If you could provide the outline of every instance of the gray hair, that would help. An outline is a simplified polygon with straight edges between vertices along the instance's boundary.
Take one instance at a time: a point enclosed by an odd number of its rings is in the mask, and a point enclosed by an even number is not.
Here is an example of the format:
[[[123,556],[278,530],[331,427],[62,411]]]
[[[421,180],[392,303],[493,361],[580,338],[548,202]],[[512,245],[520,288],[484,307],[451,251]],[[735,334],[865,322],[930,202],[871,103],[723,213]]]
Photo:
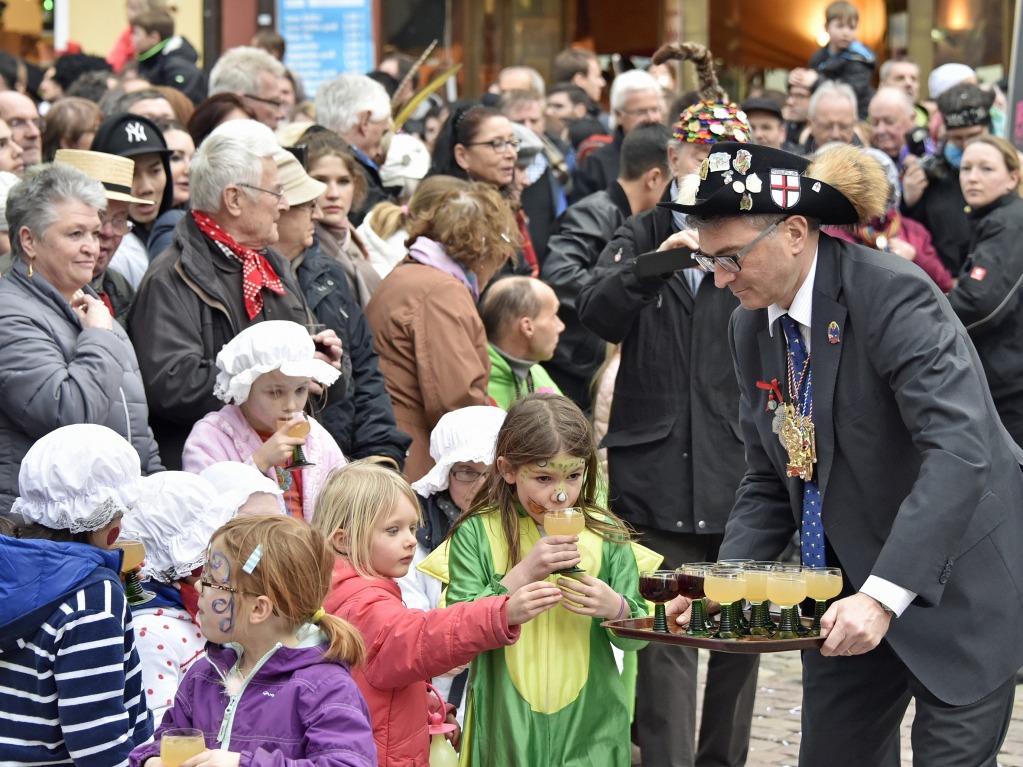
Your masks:
[[[854,90],[848,84],[833,80],[824,80],[814,91],[809,100],[807,112],[809,118],[812,119],[820,100],[826,96],[837,96],[845,99],[851,104],[854,115],[858,118],[858,101]]]
[[[219,130],[235,122],[242,123],[255,121],[229,121],[210,134],[200,145],[192,160],[190,173],[191,201],[193,209],[211,214],[220,210],[223,192],[231,184],[246,184],[258,186],[262,179],[264,157],[272,159],[278,148],[268,127],[259,124],[271,138],[268,145],[258,132],[249,137],[232,130]]]
[[[502,69],[498,75],[497,82],[500,83],[503,76],[507,74],[516,73],[525,73],[528,77],[530,81],[530,89],[539,93],[541,97],[545,96],[546,92],[545,82],[543,77],[535,68],[522,65],[513,65]]]
[[[881,66],[879,72],[879,81],[883,84],[888,78],[891,73],[892,68],[896,65],[901,64],[906,64],[915,67],[919,77],[920,69],[919,64],[911,59],[905,58],[892,58],[885,61]]]
[[[907,93],[900,88],[889,86],[883,86],[877,90],[871,100],[871,103],[880,98],[897,102],[902,109],[905,116],[911,119],[915,118],[915,108],[912,101]]]
[[[369,111],[371,120],[376,121],[382,120],[390,116],[391,110],[390,98],[383,86],[365,75],[343,74],[319,88],[315,99],[316,117],[319,124],[342,136],[353,128],[357,123],[362,112]]]
[[[264,50],[248,46],[240,46],[229,50],[220,57],[210,73],[208,93],[210,96],[225,92],[240,95],[258,95],[261,87],[259,76],[264,70],[275,77],[283,77],[287,74],[284,65]]]
[[[6,208],[6,217],[11,235],[11,243],[13,255],[24,257],[20,240],[20,229],[25,226],[37,238],[43,238],[48,230],[60,217],[58,205],[71,201],[81,202],[99,213],[106,211],[107,202],[104,187],[97,181],[71,166],[60,164],[52,164],[35,172],[30,173],[9,191]]]
[[[661,89],[656,79],[646,71],[637,69],[632,69],[616,76],[612,82],[609,97],[611,113],[609,117],[612,130],[616,127],[616,111],[623,108],[626,100],[630,94],[638,92],[653,91],[660,95]]]

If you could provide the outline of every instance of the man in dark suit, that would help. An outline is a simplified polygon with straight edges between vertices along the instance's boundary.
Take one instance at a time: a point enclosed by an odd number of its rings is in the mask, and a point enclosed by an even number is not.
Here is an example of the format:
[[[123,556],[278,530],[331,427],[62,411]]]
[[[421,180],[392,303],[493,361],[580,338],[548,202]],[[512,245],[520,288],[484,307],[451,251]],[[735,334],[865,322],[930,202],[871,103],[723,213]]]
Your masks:
[[[612,509],[638,531],[644,544],[664,556],[665,570],[693,562],[716,561],[726,522],[745,467],[736,406],[738,395],[732,363],[717,345],[738,302],[731,295],[715,289],[707,273],[697,268],[644,272],[639,255],[654,251],[654,259],[677,248],[683,250],[683,265],[695,265],[688,257],[697,243],[683,217],[660,205],[627,218],[601,253],[591,276],[580,288],[576,304],[580,323],[605,341],[621,344],[621,359],[604,446],[608,456],[609,499]],[[669,767],[742,767],[747,758],[758,665],[757,655],[712,653],[708,663],[699,738],[696,733],[697,650],[652,643],[638,653],[636,736],[644,764]],[[662,199],[673,200],[680,180],[695,171],[708,156],[715,156],[717,137],[747,141],[751,130],[738,108],[718,92],[716,99],[697,102],[682,113],[667,144],[667,158],[673,179]]]
[[[915,765],[993,765],[1009,724],[1016,671],[1023,662],[1023,581],[1019,567],[1023,551],[1021,452],[999,422],[974,346],[946,300],[922,271],[900,258],[829,238],[818,231],[821,223],[848,224],[873,216],[887,185],[851,146],[830,150],[808,167],[806,159],[766,147],[719,143],[699,175],[685,182],[675,207],[700,231],[700,263],[713,271],[717,287],[730,289],[744,309],[732,315],[729,338],[740,390],[740,420],[748,467],[726,529],[721,557],[774,557],[795,530],[801,530],[803,562],[842,567],[845,588],[821,620],[826,640],[820,652],[804,652],[801,766],[899,765],[899,726],[911,697],[917,706],[912,743]]]

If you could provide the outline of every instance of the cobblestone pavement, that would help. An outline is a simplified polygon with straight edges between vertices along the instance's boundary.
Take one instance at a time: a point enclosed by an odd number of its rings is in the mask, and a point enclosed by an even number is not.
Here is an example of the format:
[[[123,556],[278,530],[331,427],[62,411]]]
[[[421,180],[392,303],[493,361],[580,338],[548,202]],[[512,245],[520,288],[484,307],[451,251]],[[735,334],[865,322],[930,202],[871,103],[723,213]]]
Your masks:
[[[800,737],[800,713],[801,697],[799,653],[793,652],[763,654],[761,662],[754,712],[750,750],[746,767],[796,767]],[[999,767],[1023,767],[1023,684],[1016,687],[1016,703],[1009,731],[999,758]],[[913,765],[909,739],[909,724],[913,713],[912,703],[902,730],[903,757],[902,762],[905,767]],[[701,693],[706,666],[707,652],[700,651],[700,673]]]

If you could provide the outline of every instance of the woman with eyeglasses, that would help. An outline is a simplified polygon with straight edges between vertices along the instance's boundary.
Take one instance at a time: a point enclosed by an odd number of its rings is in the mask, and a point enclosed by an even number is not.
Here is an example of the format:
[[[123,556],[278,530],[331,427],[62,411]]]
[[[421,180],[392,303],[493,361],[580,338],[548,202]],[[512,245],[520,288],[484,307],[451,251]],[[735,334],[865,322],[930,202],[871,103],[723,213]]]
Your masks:
[[[89,286],[99,254],[99,244],[108,202],[103,185],[64,163],[56,163],[17,184],[10,192],[6,209],[15,263],[0,282],[0,392],[0,509],[8,509],[17,493],[20,462],[33,442],[61,426],[88,423],[105,425],[129,441],[137,451],[143,474],[163,470],[148,422],[149,411],[135,352],[123,329],[113,321],[109,308]]]
[[[520,141],[510,120],[497,109],[472,101],[463,101],[454,106],[437,139],[433,154],[433,161],[429,175],[450,175],[464,180],[477,181],[498,189],[506,199],[516,218],[516,223],[522,243],[521,254],[511,271],[538,276],[539,266],[528,232],[527,223],[515,185],[516,168],[519,158]]]

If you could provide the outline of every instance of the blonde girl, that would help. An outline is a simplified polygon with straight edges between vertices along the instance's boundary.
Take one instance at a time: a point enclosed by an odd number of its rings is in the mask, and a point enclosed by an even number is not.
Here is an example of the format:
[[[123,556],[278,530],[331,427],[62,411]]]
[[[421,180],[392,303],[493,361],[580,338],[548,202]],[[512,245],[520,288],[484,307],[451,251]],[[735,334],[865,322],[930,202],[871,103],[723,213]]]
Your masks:
[[[565,595],[560,608],[525,626],[517,645],[483,653],[472,663],[465,726],[464,763],[483,767],[543,764],[596,764],[626,767],[630,764],[630,712],[626,693],[612,651],[612,644],[623,650],[640,649],[645,643],[619,639],[600,626],[601,621],[647,615],[647,608],[638,591],[637,549],[624,522],[597,504],[597,454],[590,425],[578,407],[565,397],[538,393],[513,404],[497,438],[495,467],[470,509],[456,524],[450,537],[448,603],[465,603],[498,594],[516,594],[523,584],[551,578]],[[577,507],[585,514],[585,529],[579,536],[547,535],[543,528],[545,511]],[[577,566],[586,572],[568,577],[555,571]]]
[[[351,621],[362,634],[366,644],[366,660],[353,674],[370,707],[380,767],[429,763],[428,698],[425,680],[465,664],[477,653],[515,643],[522,624],[558,603],[560,596],[558,589],[547,583],[526,584],[513,595],[497,595],[444,609],[424,611],[405,608],[396,579],[406,575],[416,550],[415,530],[422,520],[418,502],[410,486],[400,475],[377,464],[357,461],[336,472],[320,494],[312,523],[329,540],[338,556],[325,606],[328,612]],[[453,706],[442,713],[453,723]]]
[[[312,760],[320,767],[367,767],[376,761],[368,710],[349,670],[363,659],[363,641],[350,623],[325,613],[322,605],[329,586],[333,557],[322,535],[308,525],[282,515],[235,518],[214,532],[200,580],[199,623],[209,642],[205,656],[191,665],[152,743],[132,751],[131,767],[148,763],[150,767],[163,767],[159,757],[162,734],[171,728],[196,728],[202,731],[208,751],[184,762],[181,767],[236,767],[244,760],[248,767],[268,765],[300,767]]]

